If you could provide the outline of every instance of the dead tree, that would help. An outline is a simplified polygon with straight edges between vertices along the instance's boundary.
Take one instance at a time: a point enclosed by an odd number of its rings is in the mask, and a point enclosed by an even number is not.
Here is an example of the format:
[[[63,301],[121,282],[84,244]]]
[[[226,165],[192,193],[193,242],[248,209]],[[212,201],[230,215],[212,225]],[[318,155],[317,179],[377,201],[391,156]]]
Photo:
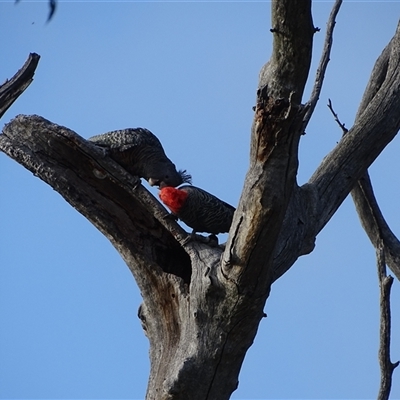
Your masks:
[[[325,48],[311,98],[307,103],[302,101],[303,91],[309,74],[314,28],[311,13],[311,0],[281,0],[272,2],[273,53],[270,60],[261,70],[251,136],[250,164],[227,243],[223,246],[213,246],[201,241],[186,241],[187,234],[176,222],[164,217],[168,214],[158,201],[140,184],[139,178],[130,175],[98,148],[67,128],[52,123],[39,116],[18,116],[6,125],[0,138],[0,149],[55,189],[109,239],[129,267],[139,287],[143,300],[138,314],[150,344],[151,368],[146,399],[228,399],[238,384],[238,375],[246,352],[253,342],[272,283],[290,269],[299,256],[310,253],[314,247],[315,239],[352,189],[364,225],[374,245],[382,243],[386,261],[396,277],[400,277],[398,242],[377,210],[368,206],[374,196],[363,189],[367,169],[400,129],[400,26],[376,63],[354,124],[322,162],[306,184],[299,186],[296,180],[298,168],[298,145],[318,99],[329,55],[335,16],[341,3],[337,0],[330,18]]]

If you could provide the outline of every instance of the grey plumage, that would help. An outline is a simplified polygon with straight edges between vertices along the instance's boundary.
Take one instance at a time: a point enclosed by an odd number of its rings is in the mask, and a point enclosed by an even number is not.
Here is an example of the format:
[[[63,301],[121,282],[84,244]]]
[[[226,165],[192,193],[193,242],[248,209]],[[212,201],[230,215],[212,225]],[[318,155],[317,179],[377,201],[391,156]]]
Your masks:
[[[91,137],[88,140],[101,147],[108,149],[110,156],[130,173],[146,179],[150,185],[162,186],[177,186],[185,182],[190,183],[192,177],[183,170],[177,171],[175,166],[172,162],[166,155],[160,142],[156,136],[148,130],[143,128],[130,129],[118,130]]]
[[[193,229],[193,232],[205,232],[215,234],[228,232],[232,223],[233,216],[235,211],[234,207],[204,190],[194,186],[183,186],[179,188],[166,187],[161,189],[159,196],[162,201],[170,209],[172,213],[187,225]]]

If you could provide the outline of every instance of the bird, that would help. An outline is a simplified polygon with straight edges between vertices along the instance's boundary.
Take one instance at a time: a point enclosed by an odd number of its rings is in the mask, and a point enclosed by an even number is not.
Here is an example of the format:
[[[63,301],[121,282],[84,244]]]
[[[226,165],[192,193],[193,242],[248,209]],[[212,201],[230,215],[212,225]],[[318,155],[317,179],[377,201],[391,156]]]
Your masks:
[[[127,128],[129,129],[117,130],[91,137],[87,140],[94,144],[108,150],[109,156],[118,163],[131,174],[146,179],[151,186],[157,186],[161,187],[168,186],[173,187],[181,185],[183,183],[191,183],[191,175],[184,170],[177,171],[175,166],[172,162],[166,155],[162,146],[158,138],[151,132],[147,129],[143,128]]]
[[[159,196],[161,200],[170,210],[173,216],[181,220],[193,230],[192,235],[196,232],[204,232],[216,235],[220,233],[228,232],[232,223],[233,216],[235,211],[234,207],[202,189],[194,186],[185,185],[178,188],[172,187],[164,187],[160,189]]]

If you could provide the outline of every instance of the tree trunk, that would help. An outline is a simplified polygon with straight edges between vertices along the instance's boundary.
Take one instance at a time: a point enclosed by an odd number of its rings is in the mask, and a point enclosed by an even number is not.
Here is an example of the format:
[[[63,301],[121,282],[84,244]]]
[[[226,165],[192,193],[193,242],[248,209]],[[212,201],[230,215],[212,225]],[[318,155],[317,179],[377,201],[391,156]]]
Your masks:
[[[261,71],[251,137],[250,165],[226,245],[212,246],[204,241],[187,241],[187,234],[176,222],[168,218],[165,209],[140,183],[139,179],[130,175],[99,148],[65,127],[59,126],[37,116],[18,116],[6,125],[0,138],[0,149],[50,185],[91,222],[111,241],[134,275],[143,299],[138,315],[150,343],[151,368],[146,399],[175,399],[229,399],[238,384],[238,376],[245,355],[254,339],[272,283],[286,272],[300,256],[312,251],[315,239],[366,170],[396,134],[400,126],[400,28],[396,33],[386,54],[384,66],[375,66],[383,72],[375,85],[367,87],[368,107],[358,116],[354,125],[331,153],[327,155],[308,183],[301,187],[297,186],[298,146],[305,124],[305,116],[311,105],[301,103],[310,67],[314,28],[311,15],[311,0],[277,0],[272,2],[272,31],[274,42],[272,57]]]

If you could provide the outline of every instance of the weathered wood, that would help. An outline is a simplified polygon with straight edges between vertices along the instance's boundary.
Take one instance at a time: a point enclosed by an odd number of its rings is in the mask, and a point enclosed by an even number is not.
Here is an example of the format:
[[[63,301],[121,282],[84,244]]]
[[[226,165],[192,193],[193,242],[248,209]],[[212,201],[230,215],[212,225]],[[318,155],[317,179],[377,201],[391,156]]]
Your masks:
[[[158,267],[157,271],[173,272],[188,281],[190,274],[190,264],[188,256],[171,234],[160,222],[174,226],[177,238],[187,238],[185,233],[174,221],[163,218],[168,214],[158,201],[140,185],[140,180],[130,175],[110,158],[99,148],[65,127],[59,126],[37,116],[18,116],[4,127],[0,140],[1,150],[24,166],[59,192],[70,204],[87,218],[108,238],[121,254],[137,279],[140,289],[145,290],[146,284],[140,282],[143,275],[141,268],[148,270],[147,263]],[[144,200],[153,198],[152,204]],[[145,191],[146,195],[141,194]]]
[[[298,163],[298,145],[301,134],[301,126],[304,110],[300,103],[310,66],[312,42],[314,31],[311,14],[311,1],[277,1],[272,3],[272,23],[274,39],[273,55],[261,72],[251,140],[250,168],[246,176],[243,191],[235,215],[223,259],[224,274],[239,285],[241,289],[256,297],[267,295],[272,277],[271,267],[275,248],[283,219],[293,191],[296,185],[296,178]]]
[[[388,225],[380,209],[374,194],[368,171],[366,171],[363,176],[354,187],[351,193],[358,214],[362,225],[375,249],[378,249],[382,244],[386,262],[396,277],[400,280],[400,242]],[[358,110],[356,119],[364,112],[370,102],[377,94],[387,77],[392,50],[392,47],[397,45],[394,37],[385,48],[375,63],[372,73]]]
[[[14,102],[24,91],[30,84],[33,80],[33,77],[40,58],[39,54],[31,53],[22,68],[9,80],[0,86],[0,119],[8,109]]]
[[[382,244],[386,262],[396,277],[400,280],[400,242],[387,223],[377,203],[369,176],[367,171],[354,187],[351,193],[354,202],[362,225],[368,236],[371,242],[376,249]]]
[[[394,138],[400,127],[400,24],[391,42],[390,49],[383,52],[388,55],[387,63],[382,63],[381,56],[376,64],[382,65],[372,76],[372,82],[367,86],[365,98],[369,98],[368,105],[363,112],[358,114],[354,124],[331,152],[326,156],[309,181],[317,189],[319,201],[318,211],[319,215],[319,225],[317,229],[317,233],[322,229],[332,216],[358,180],[390,141]],[[375,93],[370,99],[368,93],[372,84],[375,88]],[[381,76],[377,81],[375,76]]]
[[[143,299],[138,315],[150,343],[151,370],[146,398],[154,400],[166,399],[221,400],[228,399],[237,386],[239,372],[245,355],[255,336],[272,283],[286,272],[300,256],[312,251],[315,238],[337,209],[366,169],[395,135],[400,127],[399,29],[385,53],[387,68],[372,79],[375,92],[347,135],[325,159],[307,184],[299,187],[296,181],[298,162],[298,144],[303,131],[306,108],[300,103],[309,71],[314,27],[311,19],[311,0],[274,0],[272,4],[273,55],[261,72],[254,121],[252,128],[250,166],[226,246],[212,246],[203,241],[188,241],[186,232],[174,221],[167,218],[166,210],[140,183],[139,179],[130,175],[97,147],[70,130],[36,116],[19,116],[6,125],[0,138],[0,149],[54,188],[75,208],[87,218],[111,241],[132,272],[140,289]]]
[[[390,294],[393,281],[393,277],[386,275],[386,266],[383,247],[383,243],[381,242],[377,249],[377,260],[378,274],[380,293],[380,343],[378,355],[381,372],[381,378],[380,387],[378,395],[378,400],[389,400],[392,382],[392,377],[394,369],[398,367],[399,361],[392,363],[390,358],[391,324]]]

